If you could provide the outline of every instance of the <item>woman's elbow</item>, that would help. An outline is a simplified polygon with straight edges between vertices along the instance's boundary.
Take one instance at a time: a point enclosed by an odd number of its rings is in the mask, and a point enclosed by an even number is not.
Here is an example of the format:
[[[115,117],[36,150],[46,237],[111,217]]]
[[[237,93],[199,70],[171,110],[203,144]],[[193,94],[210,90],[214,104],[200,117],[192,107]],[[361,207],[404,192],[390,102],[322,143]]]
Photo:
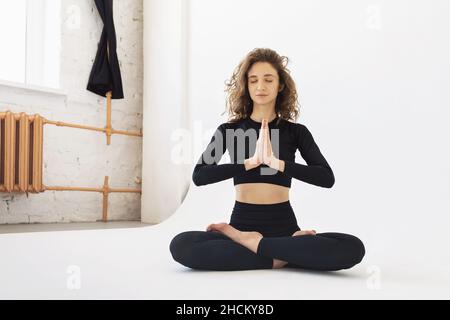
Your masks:
[[[334,180],[335,182],[333,171],[329,171],[331,172],[328,174],[327,180],[326,178],[325,188],[332,188],[334,185]]]
[[[196,172],[193,172],[192,176],[192,180],[195,186],[201,186],[205,184],[202,181],[202,180]]]
[[[330,177],[326,186],[326,188],[332,188],[334,186],[335,180],[334,175],[330,176]]]
[[[326,170],[328,171],[324,177],[323,183],[322,186],[326,188],[332,188],[335,183],[335,178],[333,173],[331,169],[330,170]]]
[[[208,184],[208,182],[204,174],[205,173],[200,172],[200,170],[194,170],[192,176],[192,180],[194,184],[194,185],[199,186],[203,186]]]

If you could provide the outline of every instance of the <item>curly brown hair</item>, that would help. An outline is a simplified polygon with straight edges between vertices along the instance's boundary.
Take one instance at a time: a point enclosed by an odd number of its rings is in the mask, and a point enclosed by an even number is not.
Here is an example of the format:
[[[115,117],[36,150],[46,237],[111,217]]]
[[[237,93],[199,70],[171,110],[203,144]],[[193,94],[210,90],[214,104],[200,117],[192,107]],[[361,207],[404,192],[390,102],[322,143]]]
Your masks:
[[[289,61],[288,57],[279,55],[276,51],[266,48],[257,48],[250,51],[247,55],[239,64],[236,68],[230,80],[225,81],[227,87],[225,91],[228,93],[226,108],[222,115],[228,111],[229,118],[229,122],[235,122],[248,117],[252,114],[253,108],[253,102],[250,96],[248,88],[248,73],[251,67],[257,62],[269,62],[278,72],[280,87],[284,89],[278,93],[276,101],[275,112],[279,118],[277,124],[283,119],[296,121],[299,115],[299,107],[297,90],[294,82],[287,67]]]

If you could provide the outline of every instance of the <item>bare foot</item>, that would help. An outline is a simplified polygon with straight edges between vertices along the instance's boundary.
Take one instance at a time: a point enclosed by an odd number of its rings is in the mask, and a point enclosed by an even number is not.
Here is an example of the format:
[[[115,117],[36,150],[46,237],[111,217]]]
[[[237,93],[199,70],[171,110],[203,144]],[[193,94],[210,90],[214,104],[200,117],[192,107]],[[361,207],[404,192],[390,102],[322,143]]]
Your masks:
[[[276,269],[280,269],[287,265],[289,263],[287,262],[282,260],[274,259],[273,260],[273,267],[271,268]]]
[[[296,231],[292,236],[296,236],[309,235],[316,235],[316,231],[314,230],[298,230],[300,231]]]
[[[220,223],[216,224],[212,224],[207,227],[207,231],[217,231],[223,233],[234,241],[244,246],[250,250],[255,253],[257,252],[258,245],[260,241],[263,237],[261,233],[255,231],[247,232],[240,231],[230,225],[226,223]]]

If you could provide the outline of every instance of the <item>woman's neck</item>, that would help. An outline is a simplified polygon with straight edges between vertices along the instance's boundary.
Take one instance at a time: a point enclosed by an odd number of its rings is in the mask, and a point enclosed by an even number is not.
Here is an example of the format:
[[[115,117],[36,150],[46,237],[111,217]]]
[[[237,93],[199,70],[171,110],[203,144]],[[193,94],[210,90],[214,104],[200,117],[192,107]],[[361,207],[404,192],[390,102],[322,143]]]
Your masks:
[[[277,117],[277,115],[274,110],[274,108],[270,109],[264,108],[266,109],[259,108],[256,106],[255,106],[251,115],[250,114],[251,119],[252,119],[258,122],[262,122],[262,119],[267,119],[269,123]]]

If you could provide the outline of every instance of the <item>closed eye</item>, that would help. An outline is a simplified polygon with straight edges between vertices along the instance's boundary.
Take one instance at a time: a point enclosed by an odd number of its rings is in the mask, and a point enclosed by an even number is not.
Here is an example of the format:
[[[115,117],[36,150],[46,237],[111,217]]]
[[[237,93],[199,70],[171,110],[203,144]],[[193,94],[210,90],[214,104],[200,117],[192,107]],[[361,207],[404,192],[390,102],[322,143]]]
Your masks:
[[[266,82],[270,82],[269,83],[273,82],[273,80],[266,80]],[[258,81],[251,81],[253,82],[249,82],[253,84],[257,82]]]

